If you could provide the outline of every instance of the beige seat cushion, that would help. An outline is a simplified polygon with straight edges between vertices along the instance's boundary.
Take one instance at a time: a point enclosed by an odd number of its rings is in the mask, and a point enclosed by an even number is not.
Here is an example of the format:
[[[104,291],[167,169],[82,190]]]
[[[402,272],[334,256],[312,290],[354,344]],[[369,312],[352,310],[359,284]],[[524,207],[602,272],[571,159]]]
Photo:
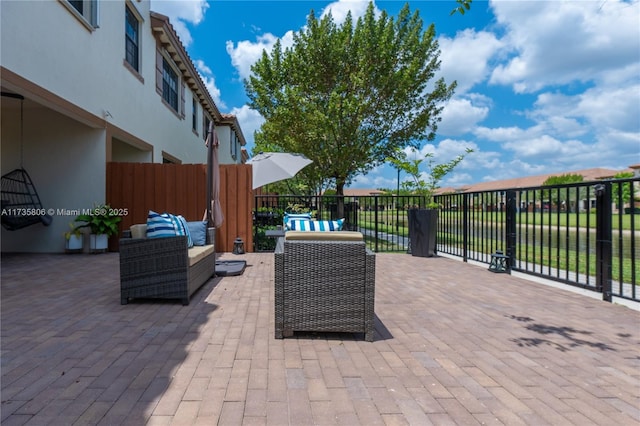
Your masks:
[[[203,246],[196,246],[189,248],[188,252],[189,262],[189,266],[192,266],[207,256],[214,252],[214,245],[207,245]]]
[[[364,238],[362,233],[354,231],[333,231],[329,232],[313,231],[287,231],[285,234],[285,240],[291,241],[294,240],[304,240],[327,241],[362,241]]]
[[[131,225],[130,229],[132,238],[146,238],[146,234],[147,226],[146,224],[133,224],[135,225]]]

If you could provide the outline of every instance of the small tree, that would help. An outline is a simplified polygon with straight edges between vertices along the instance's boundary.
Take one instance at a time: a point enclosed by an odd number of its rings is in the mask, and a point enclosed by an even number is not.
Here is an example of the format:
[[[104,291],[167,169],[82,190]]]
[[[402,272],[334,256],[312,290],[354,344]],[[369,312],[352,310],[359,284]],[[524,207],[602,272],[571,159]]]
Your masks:
[[[554,202],[557,206],[561,205],[562,201],[566,202],[569,210],[573,211],[575,206],[577,206],[579,199],[586,196],[586,187],[584,187],[575,192],[574,200],[571,199],[571,192],[555,189],[551,189],[540,192],[540,198],[543,199],[548,198],[549,202]],[[550,176],[543,182],[542,186],[548,186],[559,185],[583,182],[584,179],[582,175],[576,174],[565,174],[557,176]]]
[[[614,183],[612,186],[612,193],[614,198],[614,202],[618,203],[621,198],[623,204],[629,202],[634,195],[634,186],[632,182],[625,182],[623,183]],[[621,172],[614,175],[614,179],[624,179],[633,178],[634,174],[631,172]]]
[[[404,190],[426,197],[426,208],[437,208],[438,204],[433,201],[435,191],[440,187],[440,183],[444,177],[450,173],[467,155],[473,152],[473,149],[467,148],[465,154],[460,155],[448,162],[437,164],[433,158],[433,153],[426,154],[424,158],[410,160],[404,151],[399,150],[394,158],[389,159],[393,166],[409,175],[410,179],[402,182],[401,185]],[[424,160],[427,160],[427,167],[426,180],[423,178],[424,174],[419,170]]]

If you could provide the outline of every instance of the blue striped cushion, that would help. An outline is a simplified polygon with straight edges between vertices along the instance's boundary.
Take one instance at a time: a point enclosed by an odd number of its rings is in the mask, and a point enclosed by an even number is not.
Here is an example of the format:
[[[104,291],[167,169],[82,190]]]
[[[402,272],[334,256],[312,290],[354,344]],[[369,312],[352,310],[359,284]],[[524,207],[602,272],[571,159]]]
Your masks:
[[[344,219],[340,219],[336,221],[325,221],[303,220],[290,220],[288,223],[288,230],[305,231],[338,231],[342,230]]]
[[[176,217],[178,221],[180,230],[181,233],[178,235],[186,235],[188,240],[188,247],[190,248],[194,246],[194,244],[186,219],[180,215],[176,216]]]
[[[284,227],[288,229],[288,225],[289,221],[294,220],[311,220],[311,213],[285,213],[284,217],[283,218],[283,223]]]
[[[176,236],[176,231],[174,219],[167,213],[160,214],[151,210],[148,212],[147,227],[147,238],[156,238]]]

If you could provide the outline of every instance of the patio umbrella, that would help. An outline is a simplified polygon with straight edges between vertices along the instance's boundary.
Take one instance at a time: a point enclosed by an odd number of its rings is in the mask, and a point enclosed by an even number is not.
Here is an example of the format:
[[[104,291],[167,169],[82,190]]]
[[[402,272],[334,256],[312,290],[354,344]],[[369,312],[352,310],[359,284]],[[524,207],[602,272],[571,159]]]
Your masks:
[[[260,153],[249,160],[246,164],[251,164],[253,169],[253,189],[275,182],[293,177],[303,168],[312,163],[312,161],[303,155],[294,153],[286,153],[268,152],[266,153]]]
[[[224,218],[219,199],[219,184],[220,178],[218,152],[219,141],[212,121],[209,125],[209,127],[205,144],[208,148],[207,163],[207,210],[205,219],[211,227],[218,228],[223,222]]]

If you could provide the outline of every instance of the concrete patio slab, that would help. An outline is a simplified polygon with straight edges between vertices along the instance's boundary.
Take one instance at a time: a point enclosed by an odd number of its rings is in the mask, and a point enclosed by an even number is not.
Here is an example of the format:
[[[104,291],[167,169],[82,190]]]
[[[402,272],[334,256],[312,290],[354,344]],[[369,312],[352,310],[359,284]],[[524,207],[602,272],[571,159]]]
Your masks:
[[[253,425],[428,425],[432,424],[563,425],[640,425],[640,313],[623,306],[611,304],[443,257],[421,258],[398,254],[378,254],[376,266],[376,340],[371,344],[354,334],[298,334],[282,341],[274,338],[273,297],[273,254],[222,255],[222,259],[246,259],[248,264],[243,275],[212,279],[196,293],[188,307],[177,301],[139,301],[120,306],[118,253],[95,255],[3,255],[1,265],[1,424],[6,425]]]

